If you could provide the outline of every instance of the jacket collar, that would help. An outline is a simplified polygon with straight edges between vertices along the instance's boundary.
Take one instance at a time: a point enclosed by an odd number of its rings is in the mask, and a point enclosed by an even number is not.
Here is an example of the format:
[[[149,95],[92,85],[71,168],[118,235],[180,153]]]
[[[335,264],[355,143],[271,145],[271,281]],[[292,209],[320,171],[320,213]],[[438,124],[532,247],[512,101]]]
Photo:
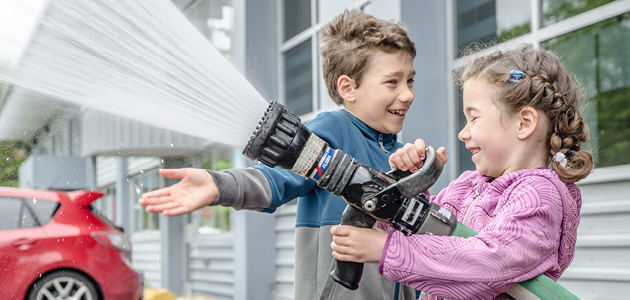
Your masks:
[[[396,143],[397,139],[397,134],[389,134],[380,132],[368,126],[364,122],[357,118],[349,112],[344,109],[340,110],[347,116],[356,127],[360,129],[364,136],[370,140],[377,142],[381,147],[384,151],[393,153],[394,147]]]

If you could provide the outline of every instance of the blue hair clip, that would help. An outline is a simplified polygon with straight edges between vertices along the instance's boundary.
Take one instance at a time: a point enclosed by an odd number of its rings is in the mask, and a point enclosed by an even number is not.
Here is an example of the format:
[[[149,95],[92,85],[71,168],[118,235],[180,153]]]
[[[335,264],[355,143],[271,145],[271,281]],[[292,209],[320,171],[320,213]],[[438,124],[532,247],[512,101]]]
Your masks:
[[[519,70],[512,70],[508,73],[511,75],[509,81],[514,83],[519,82],[524,78],[525,74],[523,71]]]

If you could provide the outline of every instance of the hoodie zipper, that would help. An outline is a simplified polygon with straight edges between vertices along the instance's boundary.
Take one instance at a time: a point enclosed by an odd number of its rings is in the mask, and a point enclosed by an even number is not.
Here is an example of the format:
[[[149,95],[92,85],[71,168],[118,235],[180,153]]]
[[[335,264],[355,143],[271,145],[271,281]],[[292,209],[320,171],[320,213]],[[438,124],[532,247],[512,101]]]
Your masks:
[[[379,132],[378,135],[378,142],[380,147],[386,154],[390,154],[390,152],[385,149],[383,141],[383,134]]]

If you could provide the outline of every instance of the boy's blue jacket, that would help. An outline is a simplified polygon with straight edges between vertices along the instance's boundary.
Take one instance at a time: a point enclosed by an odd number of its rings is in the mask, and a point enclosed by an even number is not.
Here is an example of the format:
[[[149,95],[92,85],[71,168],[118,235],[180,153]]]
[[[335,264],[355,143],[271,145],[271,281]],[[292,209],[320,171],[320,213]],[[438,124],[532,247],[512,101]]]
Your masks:
[[[253,168],[224,170],[220,172],[211,171],[219,190],[219,195],[214,204],[234,207],[236,209],[246,209],[272,213],[280,206],[297,198],[296,234],[295,239],[295,280],[294,285],[295,299],[388,299],[407,300],[416,298],[415,290],[405,286],[397,285],[379,274],[377,264],[366,264],[358,290],[352,291],[334,283],[329,274],[333,267],[330,227],[340,224],[342,214],[347,204],[344,200],[318,187],[314,180],[302,177],[288,170],[273,168],[260,164]],[[403,145],[396,141],[396,134],[383,134],[371,128],[350,113],[344,110],[321,113],[305,125],[315,134],[327,142],[334,149],[339,149],[353,157],[363,164],[371,166],[385,172],[390,170],[388,160],[390,155]]]
[[[362,164],[369,165],[385,172],[391,169],[388,163],[389,155],[402,146],[396,139],[396,134],[384,134],[374,130],[345,110],[338,111],[322,113],[305,125],[315,134],[327,142],[334,149],[339,149],[358,160]],[[261,164],[255,167],[261,171],[269,183],[272,191],[272,202],[270,206],[262,211],[272,212],[279,206],[299,197],[296,227],[319,227],[325,225],[338,225],[341,220],[341,215],[346,206],[345,202],[340,198],[316,186],[315,180],[307,179],[287,170],[273,169]]]

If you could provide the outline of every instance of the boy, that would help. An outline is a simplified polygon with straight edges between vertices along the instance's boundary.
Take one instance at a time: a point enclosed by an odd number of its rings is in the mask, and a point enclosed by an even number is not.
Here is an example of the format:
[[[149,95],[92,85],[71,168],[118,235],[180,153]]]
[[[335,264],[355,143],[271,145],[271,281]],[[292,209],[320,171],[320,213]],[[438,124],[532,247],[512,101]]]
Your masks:
[[[414,100],[413,79],[415,75],[413,60],[416,53],[414,44],[409,40],[405,29],[391,21],[379,20],[358,10],[344,12],[322,28],[320,53],[322,58],[322,69],[329,93],[334,102],[346,109],[321,113],[305,125],[314,133],[329,143],[332,148],[341,150],[365,164],[384,171],[389,169],[388,156],[402,146],[396,139],[396,134],[401,130],[405,114]],[[414,289],[397,285],[378,274],[378,264],[366,264],[359,287],[356,291],[349,290],[335,283],[329,275],[334,266],[330,246],[332,239],[330,227],[339,224],[346,204],[343,200],[317,187],[315,181],[301,177],[287,170],[269,168],[260,164],[252,168],[227,170],[219,172],[192,169],[160,170],[160,174],[167,178],[181,178],[180,183],[160,190],[144,194],[139,204],[147,206],[148,212],[161,212],[165,215],[176,215],[190,212],[206,205],[222,205],[271,213],[279,206],[299,197],[296,222],[295,263],[295,299],[397,299],[416,299]]]

